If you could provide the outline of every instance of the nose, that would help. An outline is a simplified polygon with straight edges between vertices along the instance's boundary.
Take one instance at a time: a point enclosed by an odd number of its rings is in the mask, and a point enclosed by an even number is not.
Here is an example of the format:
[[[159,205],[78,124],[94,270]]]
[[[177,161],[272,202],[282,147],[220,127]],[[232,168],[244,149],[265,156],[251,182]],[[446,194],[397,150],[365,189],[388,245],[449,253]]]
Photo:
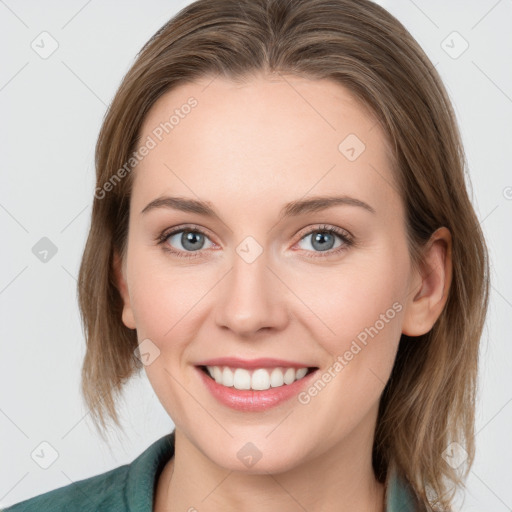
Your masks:
[[[251,262],[246,261],[235,252],[232,269],[220,284],[215,316],[216,324],[221,328],[230,330],[239,337],[249,338],[260,332],[271,330],[283,330],[289,320],[289,316],[286,302],[288,294],[286,287],[276,275],[276,270],[269,268],[266,254],[264,251],[257,259]]]

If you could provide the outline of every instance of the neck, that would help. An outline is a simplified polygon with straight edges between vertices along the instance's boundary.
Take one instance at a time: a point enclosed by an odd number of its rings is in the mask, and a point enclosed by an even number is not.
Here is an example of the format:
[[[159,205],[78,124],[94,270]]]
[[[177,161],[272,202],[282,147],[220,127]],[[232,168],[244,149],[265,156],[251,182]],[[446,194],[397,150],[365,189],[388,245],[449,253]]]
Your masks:
[[[284,512],[295,512],[301,509],[310,512],[361,512],[365,511],[384,512],[385,485],[376,480],[371,463],[371,442],[359,435],[359,445],[354,445],[354,439],[349,439],[334,448],[287,471],[275,474],[253,474],[225,469],[214,464],[177,429],[175,441],[175,455],[164,468],[158,483],[154,512],[196,511],[207,512],[230,511],[258,512],[270,508]],[[365,449],[363,457],[361,448]]]

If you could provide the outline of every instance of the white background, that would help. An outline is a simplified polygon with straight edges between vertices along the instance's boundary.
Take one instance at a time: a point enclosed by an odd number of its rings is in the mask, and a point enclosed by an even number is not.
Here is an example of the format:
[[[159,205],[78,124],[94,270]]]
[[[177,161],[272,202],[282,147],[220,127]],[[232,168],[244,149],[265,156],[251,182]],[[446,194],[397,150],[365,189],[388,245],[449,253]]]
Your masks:
[[[153,392],[144,373],[130,382],[119,408],[127,436],[114,431],[107,447],[96,434],[78,390],[84,345],[76,297],[76,279],[89,224],[94,188],[93,149],[105,110],[144,42],[189,1],[139,0],[120,3],[77,0],[65,2],[0,0],[0,42],[3,49],[0,71],[1,153],[0,221],[2,237],[0,276],[1,399],[0,404],[0,508],[130,462],[174,426]],[[512,510],[512,444],[510,437],[512,422],[511,353],[512,284],[511,259],[512,179],[512,4],[510,0],[434,1],[393,0],[380,2],[406,26],[436,65],[452,98],[463,135],[473,189],[473,202],[490,248],[492,271],[492,296],[481,352],[480,397],[477,414],[477,457],[470,476],[462,511],[504,512]],[[58,451],[58,459],[47,469],[42,469],[31,459],[31,452],[45,440]],[[48,59],[42,59],[30,46],[44,30],[50,33],[60,46]],[[445,52],[441,43],[455,30],[470,44],[467,50],[455,60]],[[58,249],[54,257],[44,264],[31,251],[41,237],[48,237]]]

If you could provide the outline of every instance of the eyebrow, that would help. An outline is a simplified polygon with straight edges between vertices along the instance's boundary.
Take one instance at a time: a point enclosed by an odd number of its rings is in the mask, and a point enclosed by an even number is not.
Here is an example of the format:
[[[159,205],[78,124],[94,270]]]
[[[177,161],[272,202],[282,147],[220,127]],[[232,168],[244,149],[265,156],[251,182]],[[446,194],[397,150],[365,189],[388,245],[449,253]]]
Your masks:
[[[345,205],[359,207],[364,209],[374,214],[376,213],[375,209],[364,201],[348,196],[316,196],[309,199],[303,200],[295,200],[286,204],[281,210],[279,215],[279,219],[320,211],[334,206]],[[163,196],[152,201],[141,211],[141,215],[155,209],[165,208],[194,213],[208,217],[220,219],[218,215],[210,202],[180,197]]]

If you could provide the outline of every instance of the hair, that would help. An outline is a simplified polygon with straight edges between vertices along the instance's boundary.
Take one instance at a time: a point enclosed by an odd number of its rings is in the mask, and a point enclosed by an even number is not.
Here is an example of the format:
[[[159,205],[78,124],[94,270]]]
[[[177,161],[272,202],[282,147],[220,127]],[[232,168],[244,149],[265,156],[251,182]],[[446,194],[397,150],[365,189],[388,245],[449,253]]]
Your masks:
[[[345,87],[374,114],[392,145],[392,168],[405,209],[408,246],[414,268],[420,268],[423,251],[433,232],[444,225],[452,235],[452,280],[445,307],[429,332],[412,340],[402,334],[392,373],[381,397],[374,440],[372,461],[376,478],[382,483],[391,463],[405,476],[423,505],[449,510],[458,487],[462,489],[475,455],[474,430],[479,345],[488,306],[489,284],[488,254],[482,231],[466,189],[466,160],[454,111],[439,74],[417,42],[401,23],[385,9],[367,0],[199,0],[185,7],[157,31],[143,47],[122,82],[104,118],[95,148],[96,188],[103,191],[94,195],[91,223],[79,271],[78,298],[86,344],[80,389],[97,427],[106,428],[106,416],[120,426],[115,404],[125,382],[144,366],[134,354],[138,344],[136,330],[127,328],[122,321],[123,302],[114,277],[113,251],[125,257],[133,172],[119,180],[119,170],[127,165],[140,140],[140,129],[146,115],[158,98],[179,85],[209,76],[219,76],[238,82],[259,73],[285,73],[313,80],[330,79]],[[454,441],[467,451],[465,471],[456,470],[442,459],[443,451]],[[106,194],[104,185],[117,176],[117,182]]]

